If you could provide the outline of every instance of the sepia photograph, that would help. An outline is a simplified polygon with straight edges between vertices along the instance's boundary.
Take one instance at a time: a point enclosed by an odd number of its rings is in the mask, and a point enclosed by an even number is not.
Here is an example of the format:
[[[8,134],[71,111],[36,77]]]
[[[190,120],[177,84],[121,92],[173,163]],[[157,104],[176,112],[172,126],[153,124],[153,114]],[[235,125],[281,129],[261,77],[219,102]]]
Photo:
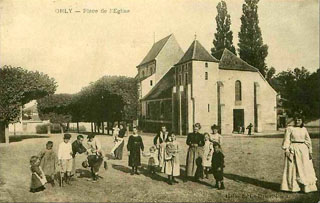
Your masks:
[[[319,0],[111,0],[0,0],[0,202],[316,202],[320,202],[320,81],[319,46]]]

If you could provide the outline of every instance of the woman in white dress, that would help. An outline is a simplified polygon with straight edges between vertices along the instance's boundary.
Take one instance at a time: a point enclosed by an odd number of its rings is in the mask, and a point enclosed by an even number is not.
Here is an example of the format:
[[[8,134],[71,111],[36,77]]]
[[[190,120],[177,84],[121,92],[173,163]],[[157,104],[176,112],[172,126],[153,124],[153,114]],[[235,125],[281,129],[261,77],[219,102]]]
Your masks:
[[[312,147],[311,140],[306,128],[304,126],[301,118],[295,118],[295,127],[288,127],[285,133],[282,148],[285,152],[285,160],[283,176],[281,187],[283,191],[297,192],[301,190],[306,193],[310,192],[317,191],[316,181],[317,181],[312,161]]]

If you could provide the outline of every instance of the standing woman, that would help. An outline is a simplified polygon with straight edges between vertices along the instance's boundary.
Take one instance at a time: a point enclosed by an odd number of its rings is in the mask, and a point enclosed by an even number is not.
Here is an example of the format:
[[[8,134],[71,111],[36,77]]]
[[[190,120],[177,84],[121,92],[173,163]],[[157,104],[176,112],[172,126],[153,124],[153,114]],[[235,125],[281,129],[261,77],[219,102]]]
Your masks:
[[[132,167],[131,175],[137,174],[138,176],[139,174],[136,167],[141,166],[141,150],[143,153],[144,149],[144,145],[141,137],[137,132],[137,128],[135,127],[133,127],[133,135],[130,135],[128,141],[127,148],[129,156],[129,163],[128,165]]]
[[[285,150],[285,160],[283,176],[281,187],[283,191],[297,192],[301,190],[306,193],[310,192],[317,191],[316,181],[317,181],[312,161],[312,146],[310,137],[302,121],[301,117],[297,117],[295,120],[295,127],[288,127],[286,130],[283,142],[282,149]]]
[[[200,123],[195,123],[193,129],[194,127],[194,131],[193,133],[189,133],[187,137],[186,143],[189,147],[187,154],[186,167],[186,172],[188,177],[194,177],[195,181],[198,181],[199,178],[203,176],[202,157],[204,142],[204,136],[198,131],[202,128],[201,127]]]
[[[112,150],[112,152],[114,155],[115,159],[123,160],[122,159],[123,150],[124,144],[124,139],[126,131],[126,130],[123,125],[124,124],[120,124],[120,129],[118,134],[116,140],[114,147]]]

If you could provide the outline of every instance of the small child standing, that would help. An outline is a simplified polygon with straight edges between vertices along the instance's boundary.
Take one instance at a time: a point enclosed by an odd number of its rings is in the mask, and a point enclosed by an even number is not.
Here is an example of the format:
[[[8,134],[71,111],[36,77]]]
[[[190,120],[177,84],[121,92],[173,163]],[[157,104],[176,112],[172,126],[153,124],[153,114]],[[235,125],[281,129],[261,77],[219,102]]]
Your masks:
[[[180,171],[179,152],[179,146],[174,134],[169,134],[167,138],[165,143],[166,143],[164,151],[164,164],[161,171],[168,175],[168,182],[171,186],[173,183],[177,183],[179,182],[175,180],[175,177],[180,175]]]
[[[216,142],[214,142],[213,145],[214,148],[214,152],[212,158],[212,171],[217,184],[214,186],[220,190],[225,189],[223,181],[223,176],[224,160],[224,156],[221,149],[220,144]]]
[[[144,155],[145,157],[149,157],[148,164],[148,168],[151,174],[155,174],[156,170],[156,167],[159,166],[158,152],[156,147],[155,146],[151,146],[149,149],[149,153],[147,154],[146,152]]]
[[[58,154],[58,158],[60,163],[61,168],[60,173],[60,186],[63,186],[63,181],[64,179],[67,184],[71,185],[70,181],[72,168],[72,158],[73,153],[72,150],[72,146],[70,142],[69,143],[71,136],[70,134],[64,134],[63,140],[65,140],[63,142],[59,144]],[[65,176],[65,180],[64,178]]]
[[[48,182],[49,184],[50,182],[53,187],[55,185],[54,180],[54,176],[55,176],[58,164],[58,158],[56,154],[53,150],[53,143],[52,141],[48,141],[46,145],[46,149],[42,150],[39,154],[40,162],[40,166],[43,170],[45,175]]]
[[[203,170],[204,168],[205,178],[209,179],[208,178],[209,172],[210,171],[212,158],[213,152],[214,151],[212,142],[210,141],[210,137],[208,133],[206,133],[204,134],[205,140],[205,144],[203,148],[204,148],[202,162]]]
[[[39,157],[35,156],[32,156],[30,160],[30,167],[32,174],[31,179],[30,192],[34,192],[32,193],[39,192],[45,190],[45,188],[44,186],[47,181],[45,175],[40,166],[40,161]]]

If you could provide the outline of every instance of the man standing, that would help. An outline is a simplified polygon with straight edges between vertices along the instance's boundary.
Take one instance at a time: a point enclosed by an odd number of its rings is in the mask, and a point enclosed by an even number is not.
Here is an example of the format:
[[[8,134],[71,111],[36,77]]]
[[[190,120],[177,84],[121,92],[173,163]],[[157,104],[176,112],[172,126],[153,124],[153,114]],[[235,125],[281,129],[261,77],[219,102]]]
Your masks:
[[[251,122],[247,127],[246,129],[248,129],[248,135],[251,135],[251,131],[253,126]]]
[[[159,166],[161,169],[164,163],[164,154],[165,142],[167,138],[168,134],[167,130],[165,125],[162,125],[161,130],[155,137],[154,140],[154,144],[158,150],[159,156],[158,154],[159,162]]]
[[[73,155],[72,153],[73,161],[71,176],[74,176],[76,174],[75,157],[77,153],[81,154],[87,151],[87,150],[83,145],[82,143],[84,139],[83,135],[78,135],[76,140],[72,143],[72,149]]]

